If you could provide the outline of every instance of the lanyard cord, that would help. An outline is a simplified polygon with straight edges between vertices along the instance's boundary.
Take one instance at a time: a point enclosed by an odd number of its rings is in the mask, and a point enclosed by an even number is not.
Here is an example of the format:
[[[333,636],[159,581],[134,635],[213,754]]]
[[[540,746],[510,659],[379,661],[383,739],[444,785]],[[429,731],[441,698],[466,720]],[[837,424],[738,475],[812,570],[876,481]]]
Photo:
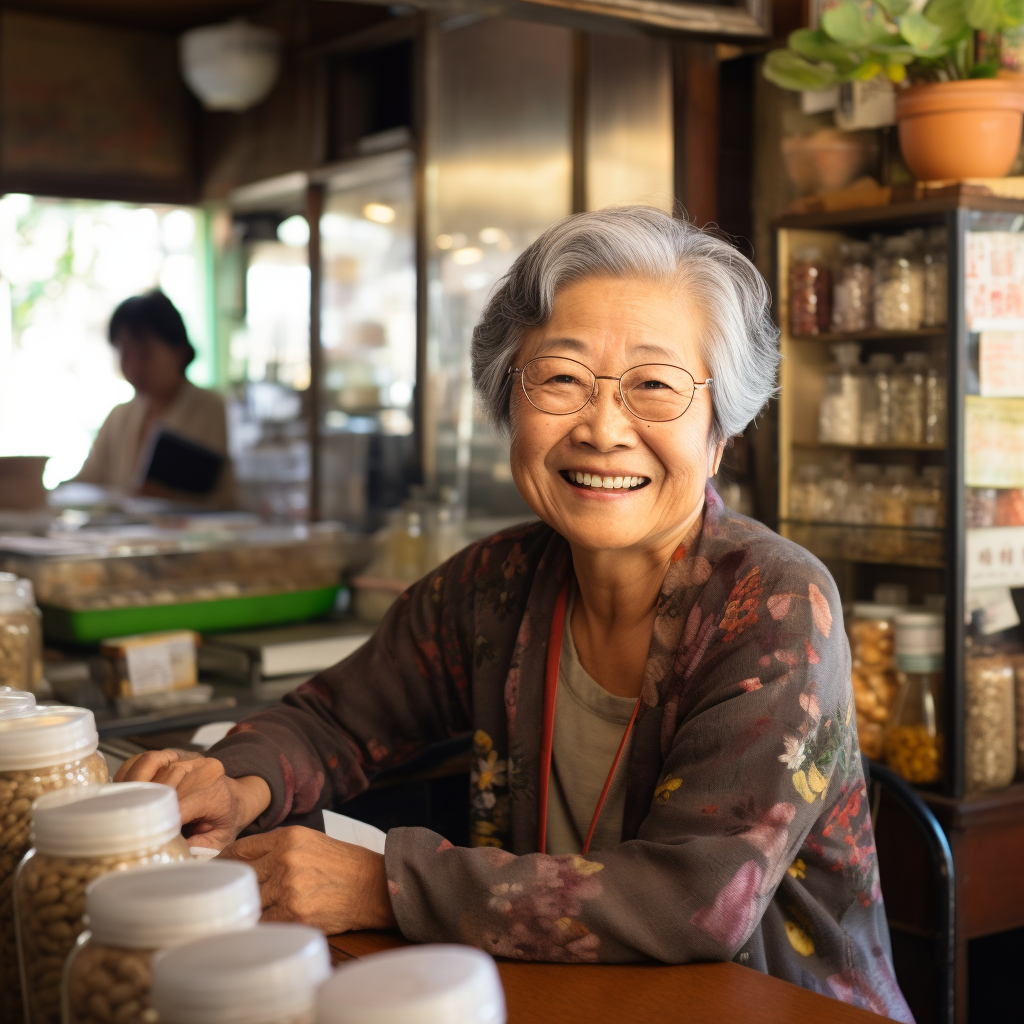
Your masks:
[[[546,853],[546,840],[549,784],[552,759],[554,721],[559,669],[568,593],[568,582],[558,594],[552,618],[547,650],[540,763],[540,783],[538,797],[538,848],[540,853]],[[637,700],[598,800],[588,833],[581,852],[585,857],[588,853],[595,829],[641,704],[642,694]]]

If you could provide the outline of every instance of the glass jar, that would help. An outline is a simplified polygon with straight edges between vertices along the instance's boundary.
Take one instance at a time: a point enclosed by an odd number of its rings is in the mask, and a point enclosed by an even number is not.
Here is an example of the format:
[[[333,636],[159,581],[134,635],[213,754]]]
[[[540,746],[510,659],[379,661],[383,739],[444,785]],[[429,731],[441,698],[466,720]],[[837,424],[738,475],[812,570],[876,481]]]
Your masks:
[[[483,951],[466,946],[444,945],[424,945],[386,951],[343,964],[321,988],[318,994],[316,1024],[376,1024],[385,1020],[390,1024],[438,1024],[442,1021],[504,1024],[507,1018],[503,989],[494,959]],[[394,978],[402,978],[402,985],[393,984]]]
[[[861,444],[882,445],[889,443],[891,428],[891,385],[895,359],[888,353],[872,353],[861,375],[859,440]]]
[[[790,262],[789,283],[790,333],[796,336],[817,335],[828,331],[831,319],[831,276],[826,259],[821,249],[814,247],[805,247],[795,251]]]
[[[816,464],[803,464],[795,468],[790,497],[790,518],[803,522],[816,522],[822,518],[824,497],[821,466]]]
[[[32,830],[33,848],[23,859],[16,874],[14,890],[19,961],[27,1024],[60,1024],[62,971],[67,957],[84,927],[85,889],[90,881],[111,872],[147,865],[190,860],[188,846],[180,833],[181,823],[176,790],[156,783],[120,783],[52,793],[38,799],[33,807]]]
[[[0,684],[6,685],[35,693],[38,689],[43,670],[41,613],[36,605],[32,583],[9,573],[0,573]]]
[[[852,661],[852,681],[857,717],[857,727],[860,750],[870,758],[879,760],[883,757],[885,733],[898,689],[895,666],[894,639],[894,623],[896,616],[905,610],[902,606],[878,604],[871,602],[858,602],[853,605],[849,626]]]
[[[845,241],[839,244],[840,261],[833,290],[831,328],[832,332],[843,333],[870,330],[873,322],[873,285],[874,273],[871,248],[869,242]]]
[[[918,445],[924,442],[925,428],[925,377],[928,370],[928,355],[922,352],[906,352],[902,363],[893,372],[891,390],[891,443],[897,445]]]
[[[97,751],[98,737],[93,712],[84,709],[60,707],[40,707],[25,710],[20,715],[0,718],[0,905],[0,991],[5,995],[0,1001],[0,1024],[24,1024],[14,919],[13,887],[16,868],[31,846],[30,827],[33,801],[47,793],[68,787],[81,787],[108,782],[107,764]]]
[[[121,1024],[147,1024],[153,1015],[150,1005],[151,961],[157,952],[201,937],[255,927],[261,915],[261,897],[256,873],[249,865],[236,861],[217,861],[194,864],[172,864],[104,875],[86,889],[86,918],[90,929],[82,934],[64,966],[62,1024],[93,1024],[110,1020]]]
[[[0,718],[20,716],[33,709],[36,705],[35,695],[28,691],[7,686],[0,686]]]
[[[968,528],[984,528],[994,526],[995,522],[998,498],[998,493],[995,489],[987,488],[968,488],[966,496],[966,519]]]
[[[965,721],[965,790],[969,794],[1005,787],[1012,782],[1016,768],[1016,734],[1014,716],[1015,679],[1011,657],[997,653],[984,644],[969,648],[966,664]]]
[[[859,435],[860,405],[860,378],[859,365],[860,345],[855,343],[842,343],[831,346],[836,361],[827,371],[819,414],[819,441],[824,444],[857,444]]]
[[[875,263],[874,319],[876,329],[902,331],[914,330],[920,327],[922,321],[924,296],[923,283],[923,266],[912,239],[904,236],[894,236],[885,240]]]
[[[895,561],[906,555],[908,536],[905,528],[910,525],[910,508],[912,473],[909,467],[898,465],[890,465],[885,467],[882,485],[879,491],[880,496],[878,525],[889,527],[879,538],[883,550],[878,553]]]
[[[821,484],[822,499],[820,520],[825,522],[836,523],[840,521],[849,499],[850,484],[847,465],[844,461],[836,460],[823,469]]]
[[[895,618],[895,646],[898,689],[885,742],[886,760],[890,767],[909,782],[920,784],[934,783],[941,778],[944,759],[944,744],[942,712],[944,625],[943,614],[936,612],[902,612]]]
[[[151,1001],[161,1024],[192,1024],[199,1019],[204,1024],[313,1024],[316,991],[331,973],[327,942],[320,931],[300,924],[260,924],[247,930],[199,939],[173,948],[160,955],[153,963]]]
[[[1011,659],[1013,664],[1015,681],[1015,709],[1016,755],[1017,773],[1024,773],[1024,654],[1016,654]]]
[[[943,447],[946,439],[947,417],[946,375],[932,360],[925,370],[924,383],[924,443],[937,447]]]
[[[923,259],[923,302],[922,321],[924,326],[931,327],[944,326],[947,320],[948,290],[948,248],[946,228],[935,228],[928,232],[926,246]]]

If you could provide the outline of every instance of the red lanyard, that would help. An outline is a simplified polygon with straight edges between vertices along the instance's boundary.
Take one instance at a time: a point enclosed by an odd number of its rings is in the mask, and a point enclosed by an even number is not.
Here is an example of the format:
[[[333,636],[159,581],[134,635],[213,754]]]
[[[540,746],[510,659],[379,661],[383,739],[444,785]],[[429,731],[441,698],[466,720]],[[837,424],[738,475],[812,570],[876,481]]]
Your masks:
[[[561,652],[568,592],[567,582],[558,595],[552,618],[547,651],[540,763],[538,842],[539,853],[546,853],[546,835],[549,785],[552,757],[554,720]],[[587,855],[598,820],[639,710],[642,694],[637,700],[630,720],[625,730],[598,801],[582,851],[583,856]]]

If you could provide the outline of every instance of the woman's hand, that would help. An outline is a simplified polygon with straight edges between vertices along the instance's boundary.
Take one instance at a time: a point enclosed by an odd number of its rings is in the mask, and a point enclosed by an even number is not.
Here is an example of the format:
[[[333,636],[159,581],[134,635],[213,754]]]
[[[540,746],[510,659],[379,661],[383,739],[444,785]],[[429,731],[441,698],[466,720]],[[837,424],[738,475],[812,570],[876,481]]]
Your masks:
[[[190,842],[194,845],[222,849],[270,805],[271,793],[266,781],[256,775],[234,779],[226,776],[221,761],[183,750],[166,749],[143,753],[126,761],[116,773],[115,781],[148,781],[166,784],[177,790],[183,825],[190,826]]]
[[[322,833],[303,827],[283,827],[264,834],[246,837],[227,847],[219,856],[248,862],[255,870],[260,884],[265,921],[299,922],[315,927],[329,935],[350,930],[394,928],[397,924],[391,905],[383,856],[367,849],[329,838]]]

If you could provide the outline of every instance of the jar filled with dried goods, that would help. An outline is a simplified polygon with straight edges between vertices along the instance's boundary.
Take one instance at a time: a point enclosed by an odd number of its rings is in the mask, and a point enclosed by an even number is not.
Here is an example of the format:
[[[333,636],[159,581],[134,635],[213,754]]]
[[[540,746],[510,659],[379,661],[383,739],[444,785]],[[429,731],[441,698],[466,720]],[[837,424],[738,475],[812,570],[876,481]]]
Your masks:
[[[940,447],[945,444],[947,424],[947,402],[946,389],[947,385],[945,373],[933,359],[926,368],[924,378],[924,444]]]
[[[19,716],[32,709],[36,706],[35,695],[31,692],[7,686],[0,686],[0,718]]]
[[[892,378],[892,412],[890,441],[897,445],[918,445],[924,442],[925,428],[925,378],[928,368],[928,355],[922,352],[907,352],[902,362],[896,369]]]
[[[857,602],[852,606],[849,627],[852,661],[852,680],[857,717],[857,726],[860,749],[869,758],[879,760],[883,757],[885,734],[898,688],[895,664],[894,637],[894,624],[896,617],[906,609],[899,605],[888,605],[871,602]]]
[[[41,613],[36,605],[32,582],[9,573],[0,573],[0,684],[34,692],[38,689],[43,670]]]
[[[936,228],[928,232],[927,241],[923,261],[923,326],[943,326],[947,322],[948,288],[948,247],[946,229]]]
[[[981,528],[990,527],[995,525],[998,500],[998,493],[996,489],[988,488],[968,488],[966,495],[966,519],[968,528]]]
[[[247,930],[199,939],[166,951],[154,959],[150,1001],[162,1024],[313,1024],[317,990],[330,974],[330,959],[326,940],[320,931],[300,924],[261,924]]]
[[[923,611],[904,611],[895,618],[895,644],[898,690],[885,743],[886,760],[890,767],[909,782],[920,784],[935,783],[941,778],[944,760],[944,744],[942,714],[944,619],[942,613]]]
[[[65,966],[63,996],[63,1024],[149,1024],[155,1016],[150,1005],[151,968],[156,952],[207,936],[253,927],[261,916],[261,899],[256,873],[249,865],[235,861],[212,860],[201,864],[173,864],[108,874],[91,883],[86,890],[86,926]]]
[[[816,464],[802,464],[795,468],[790,490],[789,518],[803,522],[813,522],[821,519],[824,501],[824,493],[821,466]]]
[[[921,326],[924,300],[923,266],[913,240],[905,236],[895,236],[886,239],[876,259],[875,268],[874,315],[875,327],[882,330],[902,331],[915,330]]]
[[[838,333],[856,332],[871,329],[873,321],[873,289],[874,269],[870,243],[855,241],[845,241],[839,244],[840,261],[833,289],[831,330]]]
[[[84,927],[85,888],[93,879],[117,870],[189,860],[188,845],[180,833],[181,822],[176,791],[168,786],[142,782],[103,785],[81,790],[64,790],[41,797],[33,807],[32,834],[33,846],[20,865],[15,880],[15,902],[18,951],[27,1024],[60,1024],[60,981],[64,962]]]
[[[857,444],[859,436],[860,408],[860,344],[848,342],[832,345],[835,363],[827,370],[819,413],[819,441],[824,444]]]
[[[861,444],[874,445],[884,445],[890,441],[892,411],[891,398],[891,386],[894,367],[894,357],[888,353],[873,353],[869,357],[861,377],[859,440]]]
[[[24,1024],[15,933],[13,890],[15,870],[31,846],[30,827],[33,801],[47,793],[67,787],[79,788],[106,782],[109,778],[106,763],[98,751],[98,736],[93,713],[85,709],[62,707],[23,708],[21,714],[0,718],[0,922],[0,991],[5,995],[0,1001],[0,1024]]]
[[[831,319],[831,277],[827,261],[821,249],[814,247],[805,247],[795,251],[790,262],[789,282],[790,330],[796,336],[816,335],[828,332]]]
[[[965,790],[969,794],[1005,787],[1012,782],[1016,769],[1015,686],[1013,656],[997,648],[990,637],[984,635],[984,612],[978,609],[972,619],[970,634],[967,639],[965,695],[964,754]]]

